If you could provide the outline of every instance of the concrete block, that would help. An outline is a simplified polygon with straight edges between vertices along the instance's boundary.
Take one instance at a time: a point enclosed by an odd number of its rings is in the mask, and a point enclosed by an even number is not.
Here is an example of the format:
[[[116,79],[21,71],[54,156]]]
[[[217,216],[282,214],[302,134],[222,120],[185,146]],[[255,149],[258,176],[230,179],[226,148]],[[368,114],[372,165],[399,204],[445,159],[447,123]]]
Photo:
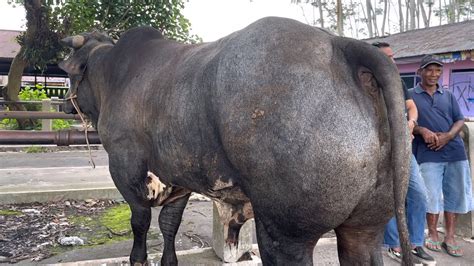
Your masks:
[[[471,180],[474,185],[474,122],[465,122],[462,132],[462,136],[464,141],[465,147],[467,153],[471,171]],[[472,211],[466,214],[462,214],[458,216],[457,224],[456,229],[456,234],[462,236],[472,238],[470,237],[474,237],[474,215]],[[473,196],[474,194],[474,186],[473,188]]]
[[[227,229],[223,222],[220,220],[218,211],[215,203],[213,203],[213,248],[217,256],[224,262],[228,263],[232,263],[236,262],[246,253],[252,250],[252,233],[254,220],[252,219],[246,222],[241,228],[239,235],[238,245],[230,245],[225,242],[225,237],[227,234]]]

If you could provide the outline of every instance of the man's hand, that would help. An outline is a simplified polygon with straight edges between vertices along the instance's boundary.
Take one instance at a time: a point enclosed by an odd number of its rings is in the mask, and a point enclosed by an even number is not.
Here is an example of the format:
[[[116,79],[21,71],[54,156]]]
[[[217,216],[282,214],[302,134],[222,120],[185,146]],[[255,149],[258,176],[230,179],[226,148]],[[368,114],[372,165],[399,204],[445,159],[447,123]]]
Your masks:
[[[437,151],[444,147],[452,138],[452,137],[451,133],[447,132],[437,132],[436,135],[438,137],[438,141],[437,142],[434,146],[430,144],[427,146],[431,149],[435,149],[433,150]]]
[[[420,132],[420,133],[424,140],[427,144],[430,149],[434,149],[438,144],[438,137],[435,133],[430,130],[426,128],[422,128]]]

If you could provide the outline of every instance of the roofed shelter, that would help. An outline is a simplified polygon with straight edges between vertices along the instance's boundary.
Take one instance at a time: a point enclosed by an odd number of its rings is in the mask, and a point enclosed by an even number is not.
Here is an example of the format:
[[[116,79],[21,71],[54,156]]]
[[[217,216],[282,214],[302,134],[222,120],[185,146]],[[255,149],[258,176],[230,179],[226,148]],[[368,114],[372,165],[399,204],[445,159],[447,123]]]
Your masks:
[[[409,31],[384,37],[364,40],[370,43],[378,41],[389,43],[394,52],[394,58],[399,69],[401,75],[409,88],[414,87],[420,80],[416,73],[422,57],[427,54],[432,54],[444,63],[442,78],[440,80],[440,86],[451,91],[455,95],[458,102],[464,115],[468,117],[474,117],[474,20],[463,22]]]
[[[44,86],[47,91],[56,91],[56,86],[65,87],[67,83],[66,79],[68,75],[55,64],[48,64],[46,69],[43,73],[32,66],[29,66],[23,71],[22,86],[28,85],[33,86],[40,83]],[[22,31],[6,30],[0,30],[0,86],[5,86],[8,82],[8,73],[13,59],[21,49],[20,45],[16,42],[16,38]],[[65,89],[61,89],[61,97],[64,92]],[[60,96],[54,94],[51,96]]]

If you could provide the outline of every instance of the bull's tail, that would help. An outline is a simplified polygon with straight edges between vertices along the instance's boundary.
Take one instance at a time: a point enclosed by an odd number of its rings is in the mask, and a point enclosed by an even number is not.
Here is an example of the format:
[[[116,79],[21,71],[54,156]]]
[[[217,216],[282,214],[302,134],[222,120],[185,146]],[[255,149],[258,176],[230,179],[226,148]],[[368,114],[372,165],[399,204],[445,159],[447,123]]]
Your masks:
[[[357,67],[353,67],[353,75],[355,80],[360,83],[359,69],[364,67],[370,70],[375,78],[379,87],[382,91],[383,98],[385,102],[390,130],[391,160],[392,164],[393,186],[396,216],[401,245],[403,252],[403,265],[412,265],[411,252],[411,248],[408,237],[408,232],[405,213],[405,199],[408,185],[409,149],[409,139],[404,112],[404,102],[400,104],[403,97],[403,92],[402,87],[396,66],[390,60],[387,56],[377,51],[377,48],[365,43],[351,39],[336,37],[333,42],[334,53],[342,53],[342,58],[346,58],[348,64]]]

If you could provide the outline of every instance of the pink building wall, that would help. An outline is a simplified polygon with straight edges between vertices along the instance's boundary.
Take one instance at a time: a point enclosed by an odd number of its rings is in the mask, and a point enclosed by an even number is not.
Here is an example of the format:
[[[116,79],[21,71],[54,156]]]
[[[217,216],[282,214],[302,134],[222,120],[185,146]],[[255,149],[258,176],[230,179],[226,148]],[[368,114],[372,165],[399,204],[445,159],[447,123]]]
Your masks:
[[[443,74],[441,79],[440,84],[443,87],[449,87],[452,70],[469,69],[473,70],[474,72],[474,61],[468,60],[465,60],[461,61],[457,61],[449,63],[445,63],[443,67]],[[419,63],[412,63],[410,64],[397,64],[400,73],[403,73],[416,72],[419,67]]]
[[[439,83],[442,87],[449,90],[455,97],[464,116],[474,120],[474,61],[468,60],[463,60],[461,61],[457,61],[445,63],[443,69],[443,74]],[[414,73],[418,70],[419,64],[417,63],[411,63],[409,64],[398,64],[399,72],[403,74],[410,73]],[[460,70],[468,70],[466,71],[458,71]]]

